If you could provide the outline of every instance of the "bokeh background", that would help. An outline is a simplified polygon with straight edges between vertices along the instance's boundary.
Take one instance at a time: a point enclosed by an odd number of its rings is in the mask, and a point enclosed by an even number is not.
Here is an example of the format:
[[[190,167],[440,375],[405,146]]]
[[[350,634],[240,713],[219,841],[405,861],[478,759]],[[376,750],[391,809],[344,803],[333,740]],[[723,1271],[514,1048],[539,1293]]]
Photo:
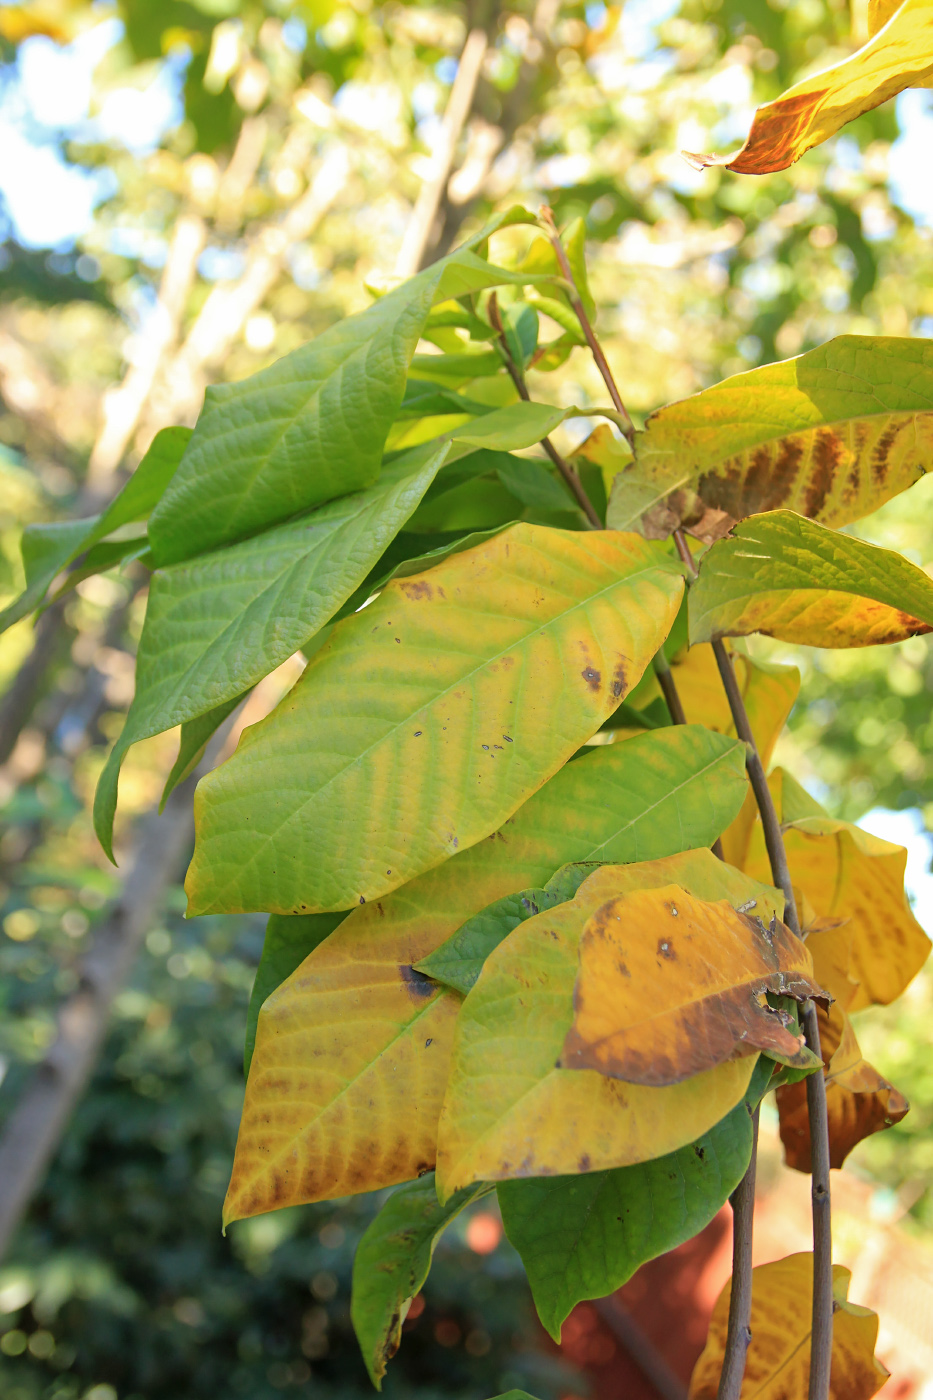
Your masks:
[[[933,94],[915,90],[867,115],[785,173],[760,179],[690,169],[677,154],[740,145],[755,106],[865,38],[865,6],[840,0],[628,0],[622,8],[548,0],[435,5],[363,0],[1,0],[0,42],[0,606],[22,587],[18,542],[24,524],[88,513],[120,483],[161,425],[194,421],[206,383],[244,377],[369,301],[367,288],[440,253],[504,203],[552,204],[559,222],[585,217],[600,336],[635,417],[742,369],[803,351],[842,331],[933,336]],[[218,1224],[242,1095],[242,1028],[263,927],[256,917],[185,920],[177,861],[161,881],[138,959],[116,998],[99,1062],[0,1270],[0,1392],[6,1400],[198,1400],[371,1394],[348,1322],[352,1249],[379,1202],[366,1197],[240,1222],[223,1238]],[[121,882],[94,842],[88,810],[96,778],[131,697],[146,578],[132,567],[83,582],[37,626],[25,619],[0,638],[0,1119],[8,1118],[49,1046]],[[857,1033],[867,1057],[913,1101],[909,1117],[858,1147],[837,1182],[837,1257],[855,1269],[852,1296],[882,1312],[881,1354],[894,1373],[884,1397],[933,1397],[933,978],[924,972],[897,1006],[861,1014]],[[908,883],[919,919],[933,929],[932,643],[917,637],[898,646],[836,653],[754,644],[801,667],[803,689],[777,756],[831,811],[909,848]],[[536,1326],[520,1265],[487,1202],[445,1235],[385,1386],[388,1396],[484,1398],[518,1385],[545,1399],[653,1395],[595,1308],[577,1309],[558,1354]],[[729,1268],[726,1214],[673,1267],[653,1265],[625,1291],[646,1332],[700,1349],[704,1319]],[[807,1247],[806,1181],[782,1168],[773,1119],[764,1123],[760,1257]],[[173,734],[136,746],[125,764],[117,844],[131,868],[176,748]],[[855,530],[933,569],[933,481],[926,479]],[[570,404],[603,398],[586,354],[577,350],[540,391]],[[443,121],[468,33],[477,79],[459,129]],[[272,705],[298,672],[287,667],[263,686],[248,719]],[[439,200],[412,243],[432,180]]]

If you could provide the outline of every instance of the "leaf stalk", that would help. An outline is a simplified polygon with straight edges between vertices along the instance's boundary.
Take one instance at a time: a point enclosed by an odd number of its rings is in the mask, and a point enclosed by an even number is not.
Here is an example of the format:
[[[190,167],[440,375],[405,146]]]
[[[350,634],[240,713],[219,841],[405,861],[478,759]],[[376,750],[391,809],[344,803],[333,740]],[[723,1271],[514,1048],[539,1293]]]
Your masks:
[[[544,437],[542,445],[554,465],[560,473],[586,517],[591,528],[602,530],[604,525],[576,473],[554,446],[549,437]],[[521,370],[514,360],[508,345],[495,292],[491,292],[488,303],[488,310],[491,323],[497,335],[498,348],[519,395],[525,401],[530,401],[530,396]]]

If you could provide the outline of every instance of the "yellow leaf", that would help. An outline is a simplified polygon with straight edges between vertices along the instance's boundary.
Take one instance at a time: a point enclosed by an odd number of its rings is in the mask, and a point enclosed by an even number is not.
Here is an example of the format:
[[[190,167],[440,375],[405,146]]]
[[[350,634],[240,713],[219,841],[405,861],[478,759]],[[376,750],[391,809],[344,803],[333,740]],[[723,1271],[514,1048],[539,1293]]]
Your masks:
[[[517,889],[541,883],[565,862],[585,859],[634,860],[639,853],[660,854],[679,842],[709,842],[735,812],[746,790],[740,749],[698,727],[680,727],[645,736],[617,750],[601,749],[566,766],[492,836],[388,896],[356,909],[264,1004],[259,1018],[232,1178],[224,1213],[228,1221],[283,1206],[381,1188],[410,1179],[434,1162],[438,1119],[449,1067],[451,1029],[462,998],[408,971],[486,904]]]
[[[736,652],[726,643],[727,650],[731,651],[735,673],[762,762],[768,766],[776,743],[799,693],[800,674],[796,667],[762,661]],[[672,662],[672,669],[688,722],[701,724],[714,731],[735,737],[735,728],[711,644],[703,643],[692,647]]]
[[[848,1008],[853,1012],[872,1004],[889,1004],[903,992],[929,956],[930,941],[911,912],[902,887],[907,850],[870,834],[849,823],[832,819],[780,768],[768,779],[782,823],[792,881],[804,892],[819,916],[848,920],[840,932],[851,941],[851,977],[861,983]],[[744,868],[758,879],[768,878],[770,870],[760,819],[753,826]]]
[[[800,1253],[754,1268],[750,1343],[740,1400],[806,1400],[808,1393],[812,1300],[812,1254]],[[890,1375],[873,1354],[878,1330],[878,1317],[868,1309],[846,1301],[851,1272],[840,1266],[833,1266],[833,1343],[830,1400],[871,1400]],[[724,1356],[731,1282],[726,1284],[715,1305],[705,1348],[697,1362],[690,1383],[689,1400],[715,1400]]]
[[[748,139],[738,153],[723,157],[683,153],[694,166],[721,165],[737,173],[762,174],[785,169],[811,148],[827,140],[843,126],[909,87],[928,85],[933,75],[933,0],[906,0],[861,49],[845,60],[798,83],[774,101],[758,108]],[[888,10],[877,3],[870,24]]]
[[[780,896],[770,887],[752,884],[704,850],[627,866],[604,866],[585,881],[575,899],[520,924],[488,958],[478,980],[463,1005],[455,1033],[454,1060],[439,1127],[437,1177],[441,1199],[473,1181],[603,1170],[657,1157],[689,1143],[729,1112],[745,1092],[757,1057],[753,1056],[723,1064],[686,1082],[662,1088],[623,1083],[590,1070],[566,1070],[556,1066],[573,1017],[573,990],[581,932],[587,917],[622,889],[660,887],[675,880],[701,895],[726,895],[738,905],[754,898],[767,918]]]
[[[824,1059],[831,1167],[840,1169],[850,1151],[866,1137],[903,1119],[909,1109],[908,1101],[863,1058],[849,1018],[843,1010],[834,1005],[829,1012],[818,1011],[822,1055]],[[805,1082],[799,1082],[778,1088],[776,1096],[780,1117],[780,1133],[788,1166],[807,1173],[811,1170],[808,1103]]]
[[[582,933],[573,1025],[565,1039],[561,1063],[566,1068],[591,1069],[633,1083],[657,1086],[676,1084],[717,1065],[761,1051],[797,1066],[812,1062],[801,1035],[787,1028],[784,1015],[766,1003],[766,992],[801,999],[822,994],[812,979],[812,963],[805,945],[776,917],[770,925],[734,908],[728,900],[704,901],[672,883],[662,888],[638,890],[609,899],[591,915]]]
[[[378,898],[490,834],[592,736],[640,676],[672,625],[683,590],[682,576],[663,551],[636,536],[607,531],[583,533],[519,524],[421,574],[391,581],[372,605],[338,623],[291,692],[266,719],[246,731],[234,756],[199,783],[195,800],[196,846],[187,881],[191,913],[261,909],[284,914],[341,910]]]

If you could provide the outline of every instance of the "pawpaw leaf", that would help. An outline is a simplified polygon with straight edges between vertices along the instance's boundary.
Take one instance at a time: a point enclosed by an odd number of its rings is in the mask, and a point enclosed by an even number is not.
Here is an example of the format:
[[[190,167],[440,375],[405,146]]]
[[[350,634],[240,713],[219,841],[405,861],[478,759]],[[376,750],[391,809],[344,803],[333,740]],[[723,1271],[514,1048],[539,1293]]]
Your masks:
[[[727,1115],[693,1143],[653,1160],[610,1170],[499,1182],[497,1189],[505,1233],[522,1258],[539,1317],[549,1334],[559,1343],[562,1323],[580,1300],[606,1297],[624,1284],[642,1264],[693,1237],[708,1224],[738,1184],[748,1167],[752,1145],[752,1114],[771,1077],[772,1064],[762,1056],[742,1099]]]
[[[927,86],[933,78],[933,47],[930,42],[930,0],[906,0],[897,8],[884,3],[884,13],[893,16],[860,49],[846,59],[795,84],[779,97],[757,109],[749,136],[740,150],[729,157],[683,153],[695,167],[719,165],[737,173],[762,174],[785,169],[811,148],[827,140],[848,123],[909,87]],[[873,0],[876,16],[879,7]]]
[[[570,1070],[558,1067],[564,1040],[574,1020],[573,993],[582,931],[589,917],[622,890],[659,888],[675,881],[704,895],[724,895],[740,906],[752,900],[768,920],[783,905],[778,892],[754,883],[716,859],[708,849],[627,865],[603,865],[584,882],[574,898],[519,925],[488,957],[479,978],[464,1002],[454,1034],[453,1061],[439,1127],[437,1167],[438,1189],[441,1198],[473,1181],[585,1172],[636,1163],[678,1149],[706,1132],[738,1102],[748,1085],[757,1056],[732,1061],[673,1086],[660,1088],[624,1083],[591,1070]],[[632,740],[618,747],[624,752],[645,740]]]
[[[743,747],[694,725],[658,731],[614,748],[601,748],[562,769],[495,834],[383,899],[355,909],[262,1006],[225,1214],[229,1220],[290,1204],[386,1187],[434,1166],[438,1120],[448,1076],[453,1025],[462,999],[414,971],[412,965],[433,951],[474,912],[519,884],[543,884],[562,864],[592,858],[619,862],[663,856],[677,846],[708,845],[738,811],[746,790]]]
[[[613,894],[590,916],[581,932],[579,969],[574,994],[574,1021],[565,1038],[560,1064],[565,1068],[593,1070],[635,1084],[662,1086],[676,1084],[726,1061],[759,1051],[799,1069],[818,1062],[768,998],[791,996],[798,1001],[826,995],[812,978],[812,960],[803,942],[775,917],[769,922],[736,908],[727,899],[705,900],[687,892],[673,879],[661,888],[632,888]]]
[[[805,1397],[808,1392],[812,1314],[813,1259],[810,1253],[800,1253],[754,1268],[752,1276],[751,1340],[747,1354],[743,1391],[759,1400],[783,1400],[787,1397]],[[878,1332],[878,1318],[871,1310],[846,1301],[851,1272],[842,1266],[833,1265],[833,1335],[831,1395],[842,1400],[870,1400],[887,1381],[889,1373],[873,1354]],[[725,1353],[731,1280],[721,1292],[713,1311],[706,1345],[695,1367],[689,1387],[689,1400],[715,1400]]]
[[[828,528],[784,509],[751,518],[737,525],[732,535],[715,543],[701,561],[699,576],[689,595],[690,642],[694,643],[757,632],[797,644],[836,648],[890,643],[933,631],[933,582],[923,571],[898,554]]]
[[[658,547],[629,534],[565,532],[520,523],[421,575],[392,581],[369,607],[339,623],[291,692],[267,719],[247,730],[234,757],[200,784],[195,797],[196,847],[187,882],[191,913],[260,909],[289,914],[345,908],[378,898],[494,831],[593,734],[643,672],[676,616],[683,585],[679,571]]]
[[[168,565],[237,541],[329,500],[371,486],[377,478],[388,432],[403,401],[409,366],[432,305],[485,287],[532,279],[491,265],[473,252],[497,226],[529,217],[522,211],[513,211],[493,221],[463,247],[382,297],[361,313],[343,319],[308,343],[241,382],[209,386],[195,430],[173,482],[151,517],[150,538],[157,564]]]
[[[721,536],[735,520],[785,507],[827,525],[839,526],[868,515],[889,498],[905,490],[933,465],[933,340],[844,335],[792,359],[746,371],[652,414],[636,443],[636,461],[615,475],[607,523],[618,529],[637,528],[650,537],[664,537],[680,525],[707,541]]]
[[[428,1276],[434,1249],[441,1234],[465,1207],[489,1193],[491,1185],[482,1183],[469,1187],[440,1206],[432,1173],[398,1188],[387,1200],[361,1238],[354,1258],[351,1303],[351,1318],[367,1370],[376,1389],[380,1391],[388,1362],[399,1348],[403,1324],[411,1304]]]
[[[818,1008],[821,1050],[824,1063],[831,1167],[840,1169],[851,1150],[868,1136],[901,1121],[910,1109],[907,1099],[863,1058],[851,1023],[844,1010],[834,1005],[827,1011]],[[805,1084],[795,1083],[778,1088],[776,1097],[780,1118],[780,1133],[788,1166],[809,1174],[811,1169],[808,1103]]]
[[[443,461],[448,447],[443,444],[418,448],[387,466],[375,486],[329,503],[303,517],[195,559],[157,569],[152,578],[145,622],[137,657],[136,692],[124,726],[101,775],[95,799],[95,828],[109,855],[122,759],[133,743],[225,705],[275,669],[323,626],[366,576],[403,523],[410,517]]]

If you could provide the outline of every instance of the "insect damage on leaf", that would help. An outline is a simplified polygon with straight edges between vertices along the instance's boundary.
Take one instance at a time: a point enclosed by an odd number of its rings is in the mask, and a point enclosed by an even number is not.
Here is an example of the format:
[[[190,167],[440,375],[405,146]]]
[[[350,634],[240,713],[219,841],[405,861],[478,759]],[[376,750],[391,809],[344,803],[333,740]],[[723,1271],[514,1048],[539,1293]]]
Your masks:
[[[580,942],[580,966],[574,996],[575,1020],[565,1039],[560,1064],[566,1068],[595,1070],[631,1083],[659,1086],[675,1084],[730,1060],[763,1051],[784,1062],[804,1069],[813,1060],[802,1039],[789,1028],[786,1015],[768,1003],[767,994],[803,998],[827,995],[812,979],[812,962],[804,945],[776,918],[768,924],[737,911],[728,901],[707,902],[671,884],[665,888],[636,891],[607,902],[590,916]]]

